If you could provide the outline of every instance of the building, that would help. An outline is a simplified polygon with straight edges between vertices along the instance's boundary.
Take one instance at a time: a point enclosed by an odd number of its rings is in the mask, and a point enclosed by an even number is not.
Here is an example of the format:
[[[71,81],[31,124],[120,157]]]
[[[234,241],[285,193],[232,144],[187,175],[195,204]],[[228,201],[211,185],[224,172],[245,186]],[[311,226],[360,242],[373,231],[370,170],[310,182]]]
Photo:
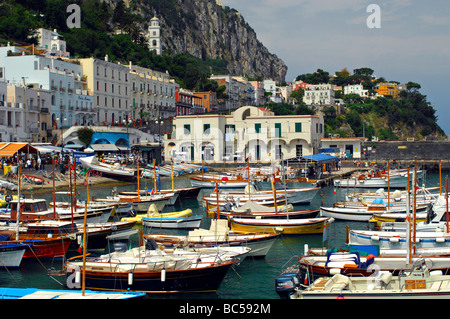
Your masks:
[[[160,72],[135,65],[130,62],[128,66],[131,85],[131,97],[132,115],[133,119],[148,118],[152,120],[155,120],[159,118],[165,118],[174,117],[176,114],[176,83],[167,72]]]
[[[264,80],[263,83],[265,92],[269,93],[270,102],[271,101],[277,103],[283,103],[283,98],[282,93],[279,87],[277,86],[275,81],[271,80]]]
[[[264,83],[261,81],[249,81],[253,88],[254,100],[254,104],[255,106],[259,106],[263,105],[268,102],[267,101],[266,96],[265,98]]]
[[[351,94],[356,94],[364,98],[369,97],[369,90],[365,89],[367,90],[364,89],[362,84],[356,84],[354,85],[348,85],[344,87],[344,91],[343,93],[344,95]]]
[[[195,97],[199,98],[199,102],[201,103],[201,107],[194,111],[192,114],[202,114],[206,112],[211,112],[218,111],[219,107],[218,101],[217,100],[217,96],[216,92],[208,91],[210,92],[195,92],[193,93]]]
[[[87,85],[83,76],[83,67],[75,61],[65,60],[47,57],[36,54],[25,54],[21,48],[13,46],[8,46],[4,47],[0,47],[0,81],[6,81],[11,84],[31,86],[36,89],[51,91],[50,112],[53,126],[64,127],[69,127],[76,124],[88,124],[93,122],[96,113],[93,107],[94,98],[92,92],[87,91]]]
[[[161,46],[161,42],[160,23],[158,18],[155,17],[150,20],[150,25],[148,28],[148,37],[147,35],[149,49],[155,53],[157,55],[161,55],[162,51]]]
[[[225,92],[228,96],[228,98],[223,100],[218,100],[219,106],[220,111],[230,111],[235,110],[241,106],[240,101],[240,86],[238,81],[234,79],[231,75],[212,75],[209,79],[217,82],[219,87],[221,86],[225,86]]]
[[[333,138],[321,138],[321,150],[332,155],[337,157],[350,159],[351,158],[360,159],[362,154],[362,148],[363,144],[366,139],[359,137],[344,138],[334,137]],[[334,152],[328,151],[332,149],[336,150]]]
[[[89,92],[93,93],[94,106],[96,111],[96,118],[94,122],[103,125],[111,124],[116,125],[131,117],[132,111],[130,100],[131,87],[129,77],[129,71],[128,67],[120,64],[109,62],[107,55],[104,60],[91,57],[78,60],[83,72],[83,80],[86,84]]]
[[[377,90],[377,95],[382,96],[392,96],[393,98],[397,98],[399,93],[397,92],[399,92],[397,83],[379,83],[375,88],[376,92]]]
[[[36,30],[38,42],[38,47],[46,50],[47,56],[62,57],[70,57],[70,52],[67,51],[67,47],[66,42],[63,36],[58,33],[56,29],[52,30],[44,29],[45,28],[40,28]]]
[[[245,106],[236,110],[229,115],[222,115],[212,114],[177,116],[173,121],[174,129],[170,137],[166,134],[165,143],[165,154],[173,154],[173,152],[185,152],[187,158],[194,162],[222,162],[233,158],[233,154],[240,154],[240,159],[249,158],[251,162],[269,163],[272,161],[314,154],[318,152],[320,145],[320,139],[324,134],[324,124],[323,117],[319,115],[275,116],[273,112],[263,108],[251,106]]]
[[[187,115],[194,114],[193,109],[193,100],[194,94],[192,91],[181,88],[177,85],[175,94],[176,108],[176,115]]]
[[[333,104],[335,103],[335,98],[333,86],[330,84],[307,84],[306,87],[303,98],[304,103],[307,105]]]

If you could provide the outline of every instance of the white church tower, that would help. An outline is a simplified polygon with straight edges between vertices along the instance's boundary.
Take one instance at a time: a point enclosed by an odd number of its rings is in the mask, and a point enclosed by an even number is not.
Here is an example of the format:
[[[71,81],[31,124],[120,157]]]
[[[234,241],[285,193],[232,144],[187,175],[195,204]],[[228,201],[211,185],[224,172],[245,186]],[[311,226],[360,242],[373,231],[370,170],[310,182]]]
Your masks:
[[[160,26],[159,19],[155,17],[150,20],[150,25],[148,28],[148,37],[149,49],[158,55],[161,55],[161,47],[160,30]]]

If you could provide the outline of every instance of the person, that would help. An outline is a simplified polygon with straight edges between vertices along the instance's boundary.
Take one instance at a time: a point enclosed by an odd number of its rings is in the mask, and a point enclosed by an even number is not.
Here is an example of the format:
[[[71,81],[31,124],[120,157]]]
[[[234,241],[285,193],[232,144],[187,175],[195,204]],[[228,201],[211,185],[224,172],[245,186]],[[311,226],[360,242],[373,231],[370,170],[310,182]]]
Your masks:
[[[42,162],[40,157],[38,157],[37,160],[37,170],[40,170],[41,168],[41,166]]]

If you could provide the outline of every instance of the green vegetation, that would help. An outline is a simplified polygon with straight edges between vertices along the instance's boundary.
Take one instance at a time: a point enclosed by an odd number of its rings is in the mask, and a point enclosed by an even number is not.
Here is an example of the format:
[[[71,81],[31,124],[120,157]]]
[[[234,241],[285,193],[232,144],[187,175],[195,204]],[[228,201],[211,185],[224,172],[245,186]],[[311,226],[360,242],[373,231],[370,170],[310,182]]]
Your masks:
[[[200,91],[214,89],[221,93],[219,87],[208,80],[211,73],[220,74],[228,74],[226,62],[218,59],[208,59],[202,60],[185,53],[158,56],[149,51],[143,32],[147,25],[142,17],[132,12],[133,4],[128,9],[122,0],[117,2],[114,7],[107,3],[97,0],[5,0],[0,5],[0,42],[13,41],[27,44],[38,43],[33,32],[37,28],[57,29],[65,38],[68,49],[72,57],[95,57],[101,59],[108,55],[110,61],[125,63],[131,61],[135,64],[163,72],[168,71],[183,88]],[[181,14],[181,10],[177,10],[173,0],[142,0],[159,12],[163,12],[166,20],[182,31],[184,23],[192,22],[192,17],[182,15],[180,20],[176,19],[177,14]],[[66,22],[68,15],[66,11],[67,5],[77,3],[81,9],[81,28],[68,28]]]
[[[364,98],[356,94],[344,95],[342,91],[336,91],[335,98],[342,98],[346,106],[339,116],[335,107],[331,106],[323,108],[326,135],[331,134],[338,134],[342,137],[356,136],[360,137],[364,136],[370,138],[374,136],[384,140],[405,139],[409,137],[423,138],[430,135],[441,137],[445,135],[443,131],[437,124],[436,112],[430,103],[426,100],[426,96],[419,92],[420,84],[413,82],[407,82],[405,90],[399,90],[399,96],[395,99],[390,96],[380,96],[375,99],[370,97],[374,97],[376,93],[375,87],[378,83],[387,82],[383,77],[375,79],[372,75],[374,71],[369,68],[355,69],[353,76],[345,68],[330,77],[328,72],[319,69],[311,74],[299,75],[297,79],[312,84],[328,83],[343,87],[347,85],[360,84],[369,91],[369,98]],[[296,99],[304,93],[295,92]],[[394,81],[390,83],[399,83]]]

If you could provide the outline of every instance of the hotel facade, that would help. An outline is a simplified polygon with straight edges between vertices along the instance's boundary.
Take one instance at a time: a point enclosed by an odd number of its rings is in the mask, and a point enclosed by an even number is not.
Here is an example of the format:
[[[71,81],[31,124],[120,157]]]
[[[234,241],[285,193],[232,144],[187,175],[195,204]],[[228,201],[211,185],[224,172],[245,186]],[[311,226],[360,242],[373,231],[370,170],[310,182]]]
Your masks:
[[[310,115],[276,116],[269,110],[263,108],[251,106],[245,106],[236,110],[229,115],[218,115],[214,114],[177,116],[174,120],[174,130],[171,135],[165,135],[165,155],[173,154],[182,152],[186,154],[186,158],[193,162],[213,162],[240,161],[244,161],[248,158],[250,162],[268,163],[282,159],[287,159],[317,153],[320,146],[320,139],[324,137],[324,123],[322,115]]]

